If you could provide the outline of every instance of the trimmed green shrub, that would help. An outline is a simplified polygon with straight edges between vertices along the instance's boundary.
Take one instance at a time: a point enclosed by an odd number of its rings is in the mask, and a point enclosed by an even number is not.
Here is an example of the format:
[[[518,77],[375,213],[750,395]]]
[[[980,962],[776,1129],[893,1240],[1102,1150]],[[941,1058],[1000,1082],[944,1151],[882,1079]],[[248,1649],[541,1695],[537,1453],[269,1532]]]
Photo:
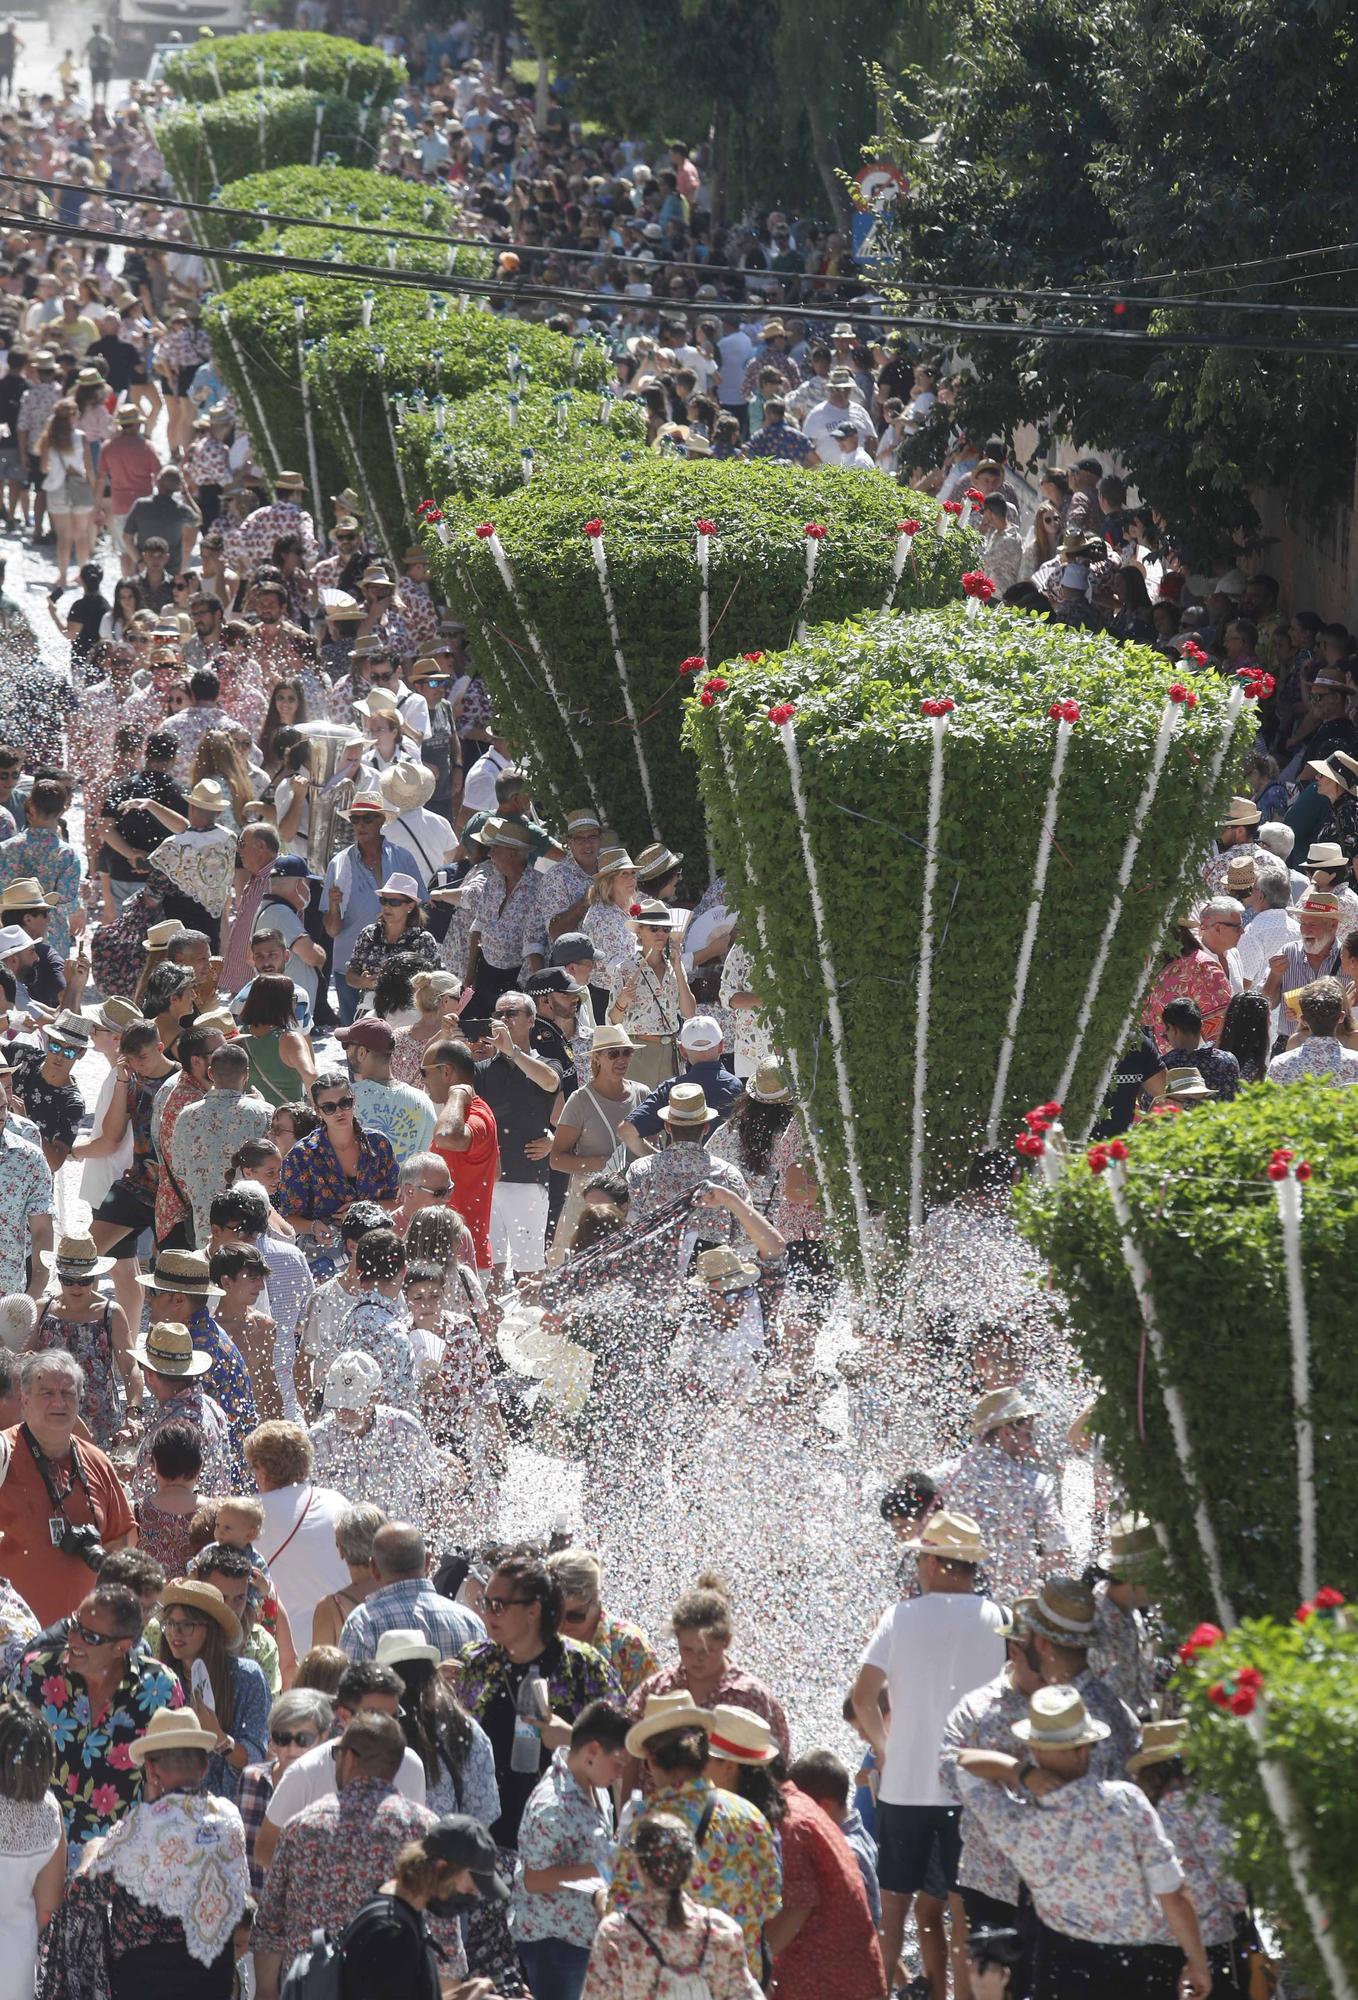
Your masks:
[[[362,102],[370,97],[379,108],[401,93],[407,81],[403,65],[376,49],[345,38],[321,33],[282,31],[267,34],[204,38],[167,59],[164,78],[178,96],[191,102],[211,103],[235,91],[254,91],[260,87],[260,63],[265,86],[300,87]]]
[[[364,136],[364,126],[376,130],[376,121],[352,100],[299,88],[277,89],[238,91],[221,100],[173,112],[157,122],[156,139],[178,192],[187,199],[206,201],[215,187],[254,172],[306,162],[333,152],[341,165],[352,166],[372,157],[372,139]],[[321,113],[319,139],[315,125],[318,107]]]
[[[1224,683],[1206,684],[1174,739],[1086,1032],[1078,1037],[1077,1018],[1106,919],[1130,821],[1148,769],[1172,674],[1159,655],[997,608],[969,617],[960,600],[944,609],[813,629],[805,644],[722,669],[729,682],[710,707],[689,701],[686,737],[696,750],[709,827],[756,964],[758,989],[775,1018],[775,1039],[815,1082],[811,1106],[833,1174],[828,1196],[841,1223],[851,1216],[845,1124],[827,1021],[827,991],[795,816],[788,758],[768,707],[793,702],[808,826],[844,1023],[848,1082],[864,1189],[895,1225],[909,1214],[917,1004],[934,725],[920,711],[922,698],[956,702],[946,730],[933,918],[921,1192],[927,1202],[958,1193],[985,1135],[1028,910],[1057,736],[1049,705],[1071,698],[1078,704],[1055,824],[1055,840],[1001,1108],[1005,1144],[1021,1110],[1048,1096],[1078,1038],[1071,1103],[1084,1116],[1123,1035],[1149,952],[1173,906],[1183,857],[1210,833],[1231,776],[1212,787],[1205,774],[1223,742]],[[840,611],[850,583],[833,566],[872,565],[874,589],[856,588],[871,604],[893,542],[879,501],[876,520],[832,525],[821,558]],[[929,566],[916,597],[954,592],[962,537],[921,534],[913,547]],[[795,586],[798,532],[785,530],[784,588]],[[876,484],[827,473],[826,484],[876,494]]]
[[[616,403],[607,424],[599,420],[599,397],[593,391],[560,391],[535,383],[520,393],[516,422],[510,422],[509,383],[482,390],[447,406],[441,434],[433,415],[413,402],[407,403],[398,438],[410,493],[419,498],[436,494],[449,520],[469,509],[473,520],[481,519],[488,503],[524,484],[522,452],[526,445],[534,452],[534,477],[555,478],[561,461],[588,465],[646,453],[646,420],[639,403]]]
[[[330,222],[283,229],[276,237],[263,239],[258,248],[301,259],[364,264],[369,267],[425,272],[441,275],[489,276],[492,268],[491,252],[466,243],[436,243],[338,234]],[[427,302],[420,293],[414,293],[415,308],[428,311]],[[450,302],[445,296],[439,309],[447,311]]]
[[[1345,1092],[1309,1083],[1247,1086],[1234,1101],[1151,1118],[1127,1134],[1126,1191],[1133,1240],[1149,1265],[1156,1320],[1163,1336],[1168,1381],[1183,1402],[1197,1487],[1218,1545],[1227,1595],[1237,1616],[1287,1616],[1301,1594],[1297,1459],[1282,1229],[1267,1166],[1275,1148],[1288,1147],[1313,1170],[1303,1194],[1302,1269],[1309,1304],[1319,1578],[1348,1585],[1358,1569],[1358,1382],[1352,1364],[1352,1323],[1344,1306],[1358,1262],[1358,1130]],[[1078,1155],[1051,1189],[1035,1178],[1018,1192],[1018,1218],[1072,1304],[1072,1339],[1086,1368],[1103,1383],[1098,1423],[1112,1468],[1136,1506],[1162,1527],[1169,1555],[1163,1592],[1182,1623],[1215,1614],[1188,1483],[1167,1421],[1154,1354],[1146,1354],[1145,1442],[1137,1426],[1142,1320],[1124,1262],[1109,1186]]]
[[[467,529],[455,533],[440,566],[442,583],[476,638],[501,714],[535,747],[535,774],[557,801],[576,805],[589,792],[522,620],[525,606],[560,701],[581,719],[575,735],[599,800],[627,841],[641,844],[653,838],[638,760],[638,740],[646,757],[659,832],[701,869],[708,838],[692,760],[679,741],[685,689],[678,664],[700,650],[695,521],[710,516],[718,527],[710,545],[710,652],[715,662],[751,649],[786,645],[795,630],[803,598],[807,521],[827,525],[807,617],[836,619],[881,603],[888,587],[901,491],[886,479],[759,463],[685,462],[644,454],[631,463],[564,464],[496,503],[493,515],[519,594],[511,600],[486,542]],[[899,603],[942,602],[953,596],[975,545],[970,535],[917,538],[918,566],[902,578]],[[592,516],[603,520],[605,554],[640,738],[630,729],[589,540],[581,529]],[[932,524],[936,505],[911,495],[911,509]]]
[[[239,242],[255,247],[270,247],[279,232],[273,216],[311,217],[322,225],[326,220],[373,223],[389,220],[396,226],[437,232],[451,230],[456,210],[446,194],[434,188],[409,184],[370,169],[295,165],[247,175],[221,188],[220,208],[256,211],[253,217],[211,214],[199,219],[206,226],[205,239],[217,247]],[[367,261],[367,250],[381,247],[378,239],[339,234],[351,261]],[[232,271],[245,276],[247,267],[223,267],[223,278],[235,283]]]
[[[309,357],[308,373],[326,421],[346,459],[347,475],[362,492],[366,485],[389,546],[404,547],[414,526],[410,510],[424,494],[410,494],[410,508],[403,503],[392,437],[401,420],[405,399],[415,394],[457,400],[500,379],[508,390],[510,351],[515,347],[529,380],[563,389],[571,385],[576,360],[570,338],[546,328],[476,310],[459,311],[454,307],[438,320],[375,309],[371,334],[362,330],[330,336]],[[601,345],[590,341],[579,358],[578,380],[583,387],[599,389],[608,367]],[[390,424],[381,399],[384,389],[390,406]]]
[[[1349,1610],[1313,1609],[1304,1622],[1251,1620],[1199,1652],[1178,1676],[1190,1725],[1190,1763],[1196,1778],[1221,1801],[1235,1836],[1235,1871],[1280,1931],[1290,1974],[1307,1992],[1337,2000],[1307,1911],[1296,1886],[1279,1824],[1261,1780],[1257,1742],[1245,1713],[1263,1719],[1265,1753],[1280,1767],[1296,1804],[1309,1888],[1330,1920],[1329,1937],[1350,1981],[1358,1981],[1358,1876],[1352,1862],[1358,1847],[1358,1797],[1351,1779],[1358,1762],[1358,1636]]]

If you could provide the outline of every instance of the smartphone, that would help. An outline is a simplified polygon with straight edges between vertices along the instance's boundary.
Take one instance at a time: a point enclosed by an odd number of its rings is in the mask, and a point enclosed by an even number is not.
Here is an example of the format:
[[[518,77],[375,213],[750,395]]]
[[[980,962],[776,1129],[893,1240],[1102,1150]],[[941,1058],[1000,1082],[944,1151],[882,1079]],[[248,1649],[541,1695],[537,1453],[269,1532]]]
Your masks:
[[[478,1018],[469,1019],[462,1017],[458,1024],[465,1039],[475,1041],[490,1038],[491,1024],[488,1019]]]

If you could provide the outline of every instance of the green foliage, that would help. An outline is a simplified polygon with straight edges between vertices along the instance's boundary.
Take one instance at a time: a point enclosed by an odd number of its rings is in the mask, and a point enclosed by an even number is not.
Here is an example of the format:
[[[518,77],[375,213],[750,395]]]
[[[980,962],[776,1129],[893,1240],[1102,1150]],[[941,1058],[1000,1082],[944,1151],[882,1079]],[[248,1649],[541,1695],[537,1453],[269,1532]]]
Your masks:
[[[277,238],[258,246],[297,259],[355,263],[370,267],[427,272],[444,276],[456,274],[481,277],[491,274],[492,253],[470,244],[436,243],[338,234],[330,223],[314,226],[298,226],[281,231]],[[428,310],[427,299],[415,292],[416,304]],[[446,294],[440,301],[440,309],[447,308]]]
[[[167,59],[164,77],[179,98],[207,104],[236,91],[255,91],[259,86],[259,63],[263,64],[265,86],[299,86],[361,102],[369,98],[379,107],[401,93],[407,79],[401,63],[353,40],[322,33],[283,31],[268,34],[205,38]]]
[[[699,651],[699,583],[693,526],[699,517],[716,520],[709,570],[712,662],[790,640],[802,609],[807,521],[827,526],[806,616],[837,619],[882,603],[889,581],[900,490],[884,479],[760,463],[683,462],[646,455],[628,463],[553,463],[550,475],[497,501],[492,515],[515,578],[520,603],[510,600],[486,543],[465,527],[453,534],[449,554],[437,559],[446,591],[473,632],[501,714],[534,749],[535,773],[558,804],[574,805],[589,795],[543,671],[524,630],[521,603],[545,652],[552,685],[577,724],[576,736],[598,799],[627,841],[641,845],[655,838],[590,546],[581,525],[599,516],[626,670],[655,801],[654,830],[702,863],[708,838],[693,762],[678,740],[688,682],[678,675],[679,662]],[[919,575],[903,578],[900,603],[947,601],[974,546],[970,537],[919,537]],[[934,504],[911,495],[911,504],[926,521],[934,519]]]
[[[205,202],[215,187],[253,172],[292,165],[333,152],[341,165],[350,166],[372,157],[372,144],[361,128],[375,124],[354,101],[298,88],[235,91],[223,100],[174,112],[157,122],[156,139],[178,192],[186,198]],[[316,108],[323,112],[318,142],[316,135]]]
[[[1168,1380],[1183,1399],[1197,1481],[1220,1550],[1227,1594],[1238,1615],[1288,1616],[1299,1593],[1298,1499],[1290,1343],[1280,1221],[1265,1170],[1273,1149],[1286,1145],[1313,1168],[1304,1196],[1302,1263],[1310,1314],[1312,1407],[1316,1426],[1316,1493],[1320,1576],[1345,1585],[1358,1571],[1358,1389],[1351,1361],[1351,1325],[1344,1310],[1358,1253],[1358,1132],[1342,1092],[1311,1083],[1246,1087],[1235,1101],[1150,1119],[1128,1134],[1127,1193],[1134,1239],[1150,1267],[1155,1310],[1167,1353]],[[1103,1383],[1099,1424],[1113,1470],[1136,1506],[1163,1527],[1171,1557],[1166,1598],[1183,1623],[1215,1615],[1188,1486],[1169,1429],[1153,1357],[1147,1359],[1144,1443],[1137,1427],[1137,1385],[1142,1322],[1122,1257],[1109,1189],[1078,1157],[1051,1190],[1034,1179],[1018,1195],[1019,1222],[1049,1262],[1072,1307],[1072,1337],[1085,1367]]]
[[[511,349],[516,348],[527,380],[564,389],[573,383],[573,353],[571,339],[550,329],[478,311],[450,311],[435,319],[389,309],[381,316],[375,308],[371,332],[336,333],[312,351],[307,368],[327,429],[346,460],[346,476],[371,495],[379,524],[390,547],[404,546],[413,527],[403,496],[391,438],[409,397],[441,396],[454,401],[500,380],[508,390]],[[598,390],[608,366],[600,344],[590,342],[580,358],[579,384]],[[390,406],[390,420],[381,400],[384,389]],[[423,295],[414,294],[423,310]]]
[[[238,241],[254,247],[273,247],[278,231],[274,216],[313,218],[318,221],[377,223],[388,221],[399,228],[436,232],[450,230],[456,210],[446,194],[434,188],[406,183],[369,169],[295,165],[249,175],[222,188],[221,209],[255,210],[254,220],[228,214],[204,216],[205,240],[222,247]],[[370,261],[370,251],[381,248],[380,240],[335,232],[350,261]],[[246,267],[223,267],[224,278],[233,270],[244,273]]]
[[[1198,1656],[1179,1676],[1190,1726],[1190,1762],[1196,1778],[1221,1801],[1236,1838],[1235,1874],[1250,1884],[1256,1899],[1281,1931],[1290,1975],[1320,2000],[1337,2000],[1316,1944],[1314,1927],[1296,1888],[1280,1829],[1261,1781],[1257,1745],[1248,1723],[1210,1699],[1210,1687],[1230,1693],[1242,1668],[1263,1675],[1256,1713],[1263,1717],[1266,1754],[1280,1766],[1298,1806],[1310,1888],[1331,1920],[1330,1936],[1351,1980],[1358,1978],[1358,1877],[1352,1863],[1358,1847],[1358,1798],[1350,1777],[1358,1761],[1358,1637],[1349,1612],[1312,1614],[1305,1622],[1249,1620]]]
[[[732,685],[709,710],[691,703],[687,733],[698,754],[708,822],[756,964],[758,989],[775,1017],[775,1042],[794,1051],[804,1078],[815,1078],[812,1108],[833,1173],[830,1198],[841,1222],[850,1215],[843,1120],[827,1028],[826,984],[795,825],[788,761],[767,707],[792,700],[810,832],[845,1027],[849,1084],[866,1191],[896,1224],[908,1213],[921,916],[934,726],[918,712],[921,699],[949,695],[956,703],[945,738],[927,1063],[924,1181],[929,1200],[956,1193],[982,1144],[1023,932],[1054,750],[1053,700],[1073,697],[1081,707],[1065,768],[1052,855],[1004,1103],[1005,1143],[1022,1109],[1048,1097],[1076,1039],[1076,1017],[1109,908],[1129,823],[1149,765],[1170,675],[1159,655],[994,608],[973,618],[956,602],[946,609],[813,629],[805,644],[726,671]],[[1174,901],[1182,857],[1210,830],[1230,776],[1211,791],[1205,774],[1222,738],[1226,689],[1207,685],[1174,740],[1076,1068],[1070,1103],[1086,1115],[1124,1028],[1149,952]],[[913,548],[930,568],[914,601],[935,599],[954,562],[955,540],[920,534]],[[880,530],[868,545],[876,562],[892,539]]]
[[[483,518],[487,504],[523,485],[523,447],[534,451],[534,477],[555,478],[561,460],[588,465],[646,452],[646,424],[643,410],[634,402],[613,403],[608,423],[599,421],[600,398],[592,392],[554,390],[536,383],[521,391],[516,422],[511,423],[507,381],[447,405],[441,435],[434,415],[408,402],[398,438],[411,494],[436,495],[450,519],[462,508],[473,522]]]

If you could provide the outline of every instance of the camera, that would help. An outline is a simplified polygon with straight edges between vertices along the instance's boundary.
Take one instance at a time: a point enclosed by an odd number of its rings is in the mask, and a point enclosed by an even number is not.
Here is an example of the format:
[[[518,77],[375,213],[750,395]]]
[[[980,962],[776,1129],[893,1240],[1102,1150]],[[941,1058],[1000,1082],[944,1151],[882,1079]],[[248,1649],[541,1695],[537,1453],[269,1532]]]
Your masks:
[[[78,1557],[92,1570],[98,1570],[105,1557],[106,1552],[100,1540],[98,1529],[92,1525],[84,1524],[73,1525],[67,1524],[63,1528],[59,1536],[53,1531],[53,1539],[56,1549],[64,1555]]]

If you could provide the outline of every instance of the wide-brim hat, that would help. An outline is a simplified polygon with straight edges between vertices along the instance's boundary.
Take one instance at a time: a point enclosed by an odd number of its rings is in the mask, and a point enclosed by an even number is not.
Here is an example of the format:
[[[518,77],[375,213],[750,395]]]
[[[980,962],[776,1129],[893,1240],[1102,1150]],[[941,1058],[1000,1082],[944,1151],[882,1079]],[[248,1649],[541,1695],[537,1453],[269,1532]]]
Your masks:
[[[791,1101],[792,1092],[780,1062],[775,1059],[766,1059],[759,1064],[754,1075],[746,1080],[746,1095],[753,1101],[763,1104],[779,1104]]]
[[[715,1123],[721,1114],[708,1106],[702,1085],[688,1083],[675,1083],[671,1089],[666,1104],[659,1109],[657,1115],[666,1125],[688,1128]]]
[[[368,812],[383,816],[395,816],[386,802],[380,790],[375,787],[369,787],[355,793],[344,812],[346,817],[352,818],[356,813]]]
[[[402,1662],[426,1662],[437,1665],[443,1659],[439,1649],[430,1643],[426,1634],[421,1628],[394,1628],[385,1632],[378,1638],[375,1658],[377,1665],[395,1667]]]
[[[1150,1557],[1158,1552],[1159,1546],[1153,1525],[1144,1515],[1126,1512],[1109,1523],[1108,1550],[1103,1559],[1103,1566],[1118,1580],[1139,1571]]]
[[[130,428],[141,425],[144,420],[141,411],[132,405],[121,405],[115,413],[115,422],[119,428]]]
[[[482,824],[479,837],[482,845],[487,848],[499,846],[526,853],[531,849],[531,838],[527,829],[510,819],[491,817]]]
[[[918,1536],[901,1546],[920,1554],[927,1554],[943,1560],[975,1565],[985,1561],[986,1555],[980,1525],[974,1518],[960,1513],[943,1510],[928,1516]]]
[[[1253,888],[1257,882],[1258,874],[1258,865],[1249,853],[1233,857],[1228,863],[1226,874],[1226,884],[1228,892],[1235,886],[1247,891]]]
[[[1014,1606],[1016,1621],[1057,1644],[1076,1647],[1087,1646],[1096,1630],[1096,1602],[1092,1589],[1071,1576],[1051,1576],[1044,1580],[1037,1593],[1017,1599]]]
[[[714,1721],[714,1712],[699,1707],[687,1690],[670,1694],[652,1694],[647,1697],[642,1717],[628,1730],[624,1745],[631,1756],[640,1758],[644,1753],[645,1745],[659,1735],[690,1727],[710,1731]]]
[[[153,1324],[133,1346],[133,1358],[144,1368],[169,1379],[193,1380],[207,1373],[211,1366],[211,1358],[194,1347],[187,1327],[179,1322],[161,1321]]]
[[[185,927],[179,919],[161,919],[149,927],[145,935],[144,942],[151,949],[166,949],[171,941],[182,933]]]
[[[1216,1093],[1207,1086],[1199,1070],[1195,1067],[1166,1069],[1165,1099],[1177,1103],[1215,1099]]]
[[[361,587],[395,589],[395,580],[389,571],[379,564],[372,564],[364,571],[359,580]]]
[[[628,928],[634,930],[655,927],[663,927],[671,931],[682,930],[688,919],[688,911],[673,910],[662,901],[654,898],[642,898],[634,908],[636,913],[628,916]]]
[[[1346,791],[1352,794],[1358,787],[1354,774],[1340,763],[1337,754],[1324,759],[1307,761],[1303,771],[1319,779],[1327,779],[1339,785]]]
[[[1180,1759],[1187,1745],[1190,1732],[1188,1720],[1180,1717],[1147,1722],[1143,1725],[1141,1749],[1129,1759],[1126,1767],[1130,1776],[1150,1766]]]
[[[354,712],[369,718],[386,718],[399,725],[402,719],[400,709],[395,697],[385,688],[375,687],[370,689],[365,697],[352,704]]]
[[[634,1050],[636,1045],[623,1027],[613,1024],[602,1024],[594,1027],[590,1048],[591,1053],[607,1050]]]
[[[229,802],[226,791],[216,780],[200,779],[187,795],[188,803],[202,811],[215,815],[225,813]]]
[[[1253,800],[1237,796],[1231,798],[1218,823],[1222,828],[1254,826],[1259,824],[1262,819],[1261,811]]]
[[[663,878],[681,866],[684,858],[682,853],[674,853],[662,843],[652,843],[644,848],[636,858],[635,866],[639,882],[644,882]]]
[[[1312,889],[1306,893],[1298,903],[1289,907],[1289,914],[1298,916],[1307,914],[1337,921],[1342,916],[1342,907],[1337,896],[1328,891]]]
[[[1311,842],[1305,860],[1298,864],[1301,871],[1306,872],[1319,869],[1329,872],[1343,871],[1348,865],[1342,847],[1336,842]]]
[[[91,1025],[81,1014],[68,1010],[62,1010],[49,1022],[44,1025],[41,1032],[48,1041],[54,1039],[74,1043],[86,1048],[91,1044]]]
[[[695,1282],[704,1288],[720,1292],[749,1290],[759,1276],[759,1266],[753,1261],[742,1258],[730,1247],[722,1245],[699,1253],[692,1268]]]
[[[128,1746],[127,1755],[134,1766],[140,1768],[148,1756],[195,1750],[211,1752],[216,1748],[217,1736],[200,1726],[194,1711],[188,1707],[175,1710],[161,1709],[154,1712],[143,1735],[137,1738]]]
[[[1090,1716],[1078,1691],[1069,1685],[1039,1687],[1029,1699],[1027,1716],[1011,1723],[1013,1734],[1036,1749],[1067,1749],[1093,1745],[1106,1739],[1112,1733],[1109,1725]]]
[[[351,1412],[365,1411],[380,1394],[383,1384],[381,1370],[375,1360],[363,1350],[348,1349],[336,1357],[325,1377],[323,1392],[323,1405],[328,1410],[342,1409]]]
[[[114,1268],[115,1259],[100,1255],[94,1241],[88,1234],[72,1235],[58,1235],[55,1250],[40,1252],[41,1260],[46,1267],[56,1271],[58,1277],[80,1277],[94,1279],[105,1275]]]
[[[203,1298],[222,1297],[221,1290],[210,1282],[208,1258],[197,1251],[178,1249],[163,1249],[157,1252],[151,1272],[139,1276],[138,1282],[146,1289],[164,1294],[181,1294]]]
[[[1038,1412],[1036,1401],[1017,1385],[1010,1384],[990,1391],[979,1400],[973,1412],[971,1429],[973,1438],[979,1439],[1005,1424],[1036,1416]]]
[[[19,925],[15,924],[0,925],[0,961],[34,949],[36,940]]]
[[[36,877],[20,878],[9,884],[0,893],[0,914],[5,915],[38,909],[51,909],[61,901],[58,893],[45,893]]]
[[[275,489],[279,491],[293,491],[304,490],[306,482],[302,474],[296,471],[284,470],[276,474],[273,482]]]
[[[379,787],[385,801],[397,815],[424,806],[432,796],[437,782],[436,774],[426,766],[407,760],[393,765],[379,776]]]
[[[765,1765],[778,1756],[779,1746],[773,1735],[772,1727],[766,1718],[741,1706],[718,1703],[713,1707],[708,1736],[710,1749],[719,1756],[744,1765]]]
[[[635,870],[636,865],[632,857],[624,848],[618,847],[601,848],[596,865],[596,876],[604,876],[623,871]]]
[[[197,1580],[181,1579],[167,1585],[160,1596],[160,1609],[163,1623],[163,1614],[176,1604],[198,1611],[213,1620],[222,1631],[228,1650],[240,1646],[243,1635],[237,1616],[226,1603],[222,1594],[215,1586]]]
[[[330,503],[339,514],[354,517],[361,521],[366,517],[359,497],[351,487],[345,487],[340,495],[329,495]]]

